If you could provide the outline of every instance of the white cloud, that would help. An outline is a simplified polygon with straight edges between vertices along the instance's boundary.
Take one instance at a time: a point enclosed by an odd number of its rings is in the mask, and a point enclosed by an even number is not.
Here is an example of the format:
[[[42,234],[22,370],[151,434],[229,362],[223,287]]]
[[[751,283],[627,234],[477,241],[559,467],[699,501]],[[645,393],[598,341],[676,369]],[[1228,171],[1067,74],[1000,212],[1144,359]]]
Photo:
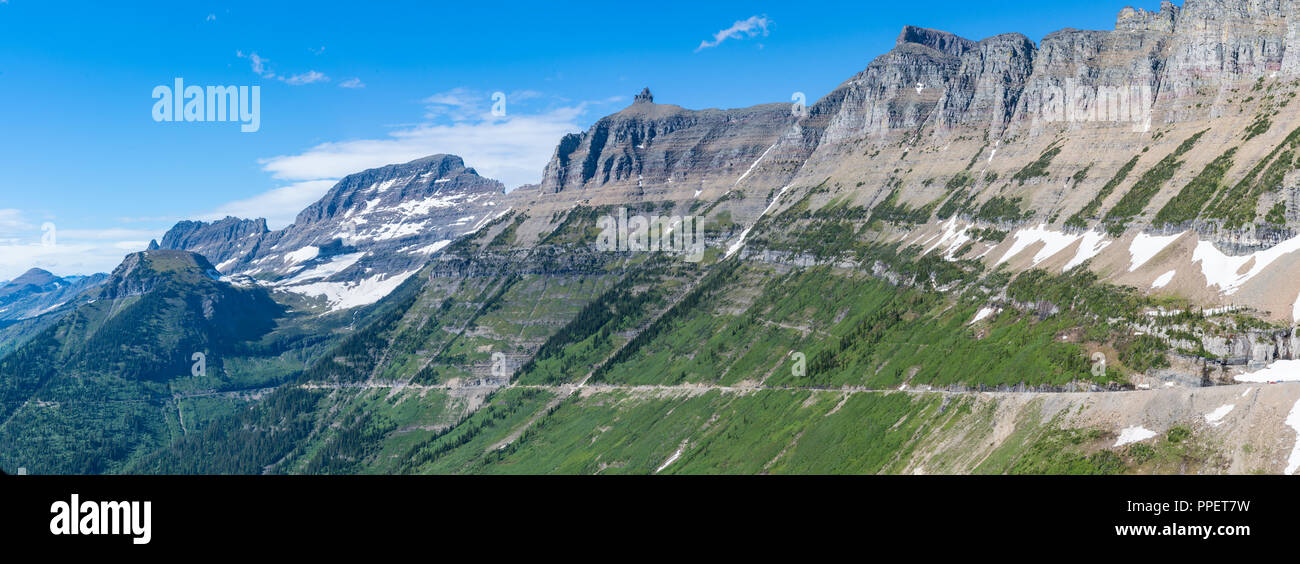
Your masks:
[[[205,19],[206,22],[216,21],[217,17],[216,18],[215,14],[209,13]]]
[[[770,22],[765,15],[760,17],[756,15],[744,20],[736,21],[731,27],[715,32],[713,41],[703,40],[694,52],[698,52],[704,49],[717,46],[727,39],[739,39],[750,38],[761,35],[768,36],[768,26]]]
[[[339,87],[353,89],[365,88],[366,85],[358,78],[354,77],[339,83]]]
[[[76,275],[85,275],[110,272],[119,265],[127,254],[144,250],[147,244],[130,247],[121,242],[99,244],[85,243],[60,243],[48,246],[37,243],[14,245],[0,245],[0,279],[12,279],[32,268],[41,268],[61,276]]]
[[[301,85],[329,81],[329,76],[314,70],[287,76],[279,75],[269,67],[269,60],[260,56],[254,51],[246,55],[241,51],[236,51],[236,57],[249,59],[251,71],[264,78],[277,80],[292,85]]]
[[[309,84],[317,82],[329,81],[328,76],[314,70],[307,71],[309,72],[297,74],[286,78],[281,78],[282,81],[288,84],[294,85]]]
[[[0,239],[0,280],[11,279],[32,268],[42,268],[59,275],[88,274],[112,271],[128,253],[145,250],[149,240],[160,238],[166,229],[59,229],[62,224],[55,222],[55,237],[48,245],[42,241],[43,231],[33,228],[30,223],[24,220],[18,210],[0,210]]]
[[[484,94],[459,87],[452,90],[432,95],[422,100],[427,106],[426,118],[433,119],[444,117],[457,121],[483,118],[488,109],[484,105]]]
[[[255,218],[266,218],[269,229],[280,229],[292,223],[299,212],[321,198],[337,181],[332,179],[323,179],[300,182],[276,188],[255,196],[225,204],[210,212],[198,215],[195,219],[203,221],[215,221],[231,216],[248,219]]]
[[[144,239],[146,246],[149,239],[160,238],[164,232],[154,229],[140,229],[109,228],[105,229],[56,229],[57,238],[58,242],[69,241],[120,241],[126,239]]]
[[[408,161],[438,153],[454,154],[461,157],[482,175],[502,181],[509,188],[538,181],[559,140],[564,134],[582,130],[577,121],[586,108],[586,103],[531,114],[517,112],[507,105],[507,116],[491,116],[491,97],[461,87],[422,99],[428,107],[426,118],[451,123],[424,123],[396,128],[385,138],[322,143],[295,155],[283,155],[261,160],[262,167],[276,178],[289,181],[333,179],[370,168]],[[508,94],[507,103],[541,96],[530,91]]]
[[[0,209],[0,236],[6,236],[13,235],[33,229],[32,225],[26,222],[23,218],[20,210],[14,209]]]

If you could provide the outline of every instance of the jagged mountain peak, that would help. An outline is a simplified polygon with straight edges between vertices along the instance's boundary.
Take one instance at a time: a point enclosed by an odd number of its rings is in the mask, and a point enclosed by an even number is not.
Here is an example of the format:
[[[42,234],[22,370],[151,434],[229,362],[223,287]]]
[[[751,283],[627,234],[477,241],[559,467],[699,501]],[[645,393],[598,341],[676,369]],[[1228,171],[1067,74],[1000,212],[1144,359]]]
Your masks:
[[[498,181],[481,177],[475,169],[466,167],[462,158],[454,155],[436,154],[400,164],[394,164],[370,169],[344,177],[320,200],[299,214],[295,223],[301,226],[333,218],[363,206],[372,206],[376,204],[393,204],[404,201],[429,197],[436,193],[458,191],[478,193],[505,193],[505,186]]]
[[[503,183],[482,176],[457,155],[435,154],[402,163],[373,168],[345,176],[317,201],[298,214],[295,223],[281,230],[267,231],[265,221],[230,218],[214,223],[180,222],[163,239],[160,246],[165,249],[182,249],[202,254],[216,264],[220,273],[237,276],[240,280],[272,287],[276,292],[297,293],[312,299],[323,298],[331,310],[373,303],[415,271],[450,242],[508,212],[510,207]]]
[[[901,47],[910,44],[925,46],[947,55],[958,57],[977,48],[978,42],[958,36],[949,32],[919,27],[910,25],[905,25],[896,40],[896,47]]]

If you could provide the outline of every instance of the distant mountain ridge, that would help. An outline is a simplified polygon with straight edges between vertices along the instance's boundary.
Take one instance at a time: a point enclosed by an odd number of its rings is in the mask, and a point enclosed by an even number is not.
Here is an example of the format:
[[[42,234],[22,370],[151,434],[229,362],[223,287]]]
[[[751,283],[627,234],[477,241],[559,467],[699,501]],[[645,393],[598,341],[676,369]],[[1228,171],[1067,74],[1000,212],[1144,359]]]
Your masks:
[[[60,277],[41,269],[34,268],[20,276],[0,286],[0,321],[28,319],[52,311],[81,293],[102,283],[106,275]]]
[[[280,230],[269,230],[264,219],[227,218],[213,223],[187,221],[178,223],[161,239],[160,248],[193,251],[210,259],[221,273],[313,300],[322,300],[328,310],[344,309],[375,302],[420,267],[433,254],[457,238],[484,225],[509,210],[503,184],[481,176],[458,156],[440,154],[359,172],[343,178],[318,201],[300,212],[294,224]]]

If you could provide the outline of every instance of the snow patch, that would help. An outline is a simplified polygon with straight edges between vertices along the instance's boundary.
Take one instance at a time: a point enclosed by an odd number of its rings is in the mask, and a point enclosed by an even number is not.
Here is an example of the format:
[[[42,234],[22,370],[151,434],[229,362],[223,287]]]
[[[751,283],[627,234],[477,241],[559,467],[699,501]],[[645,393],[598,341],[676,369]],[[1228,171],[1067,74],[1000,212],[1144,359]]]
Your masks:
[[[456,205],[458,200],[466,199],[467,195],[463,194],[454,194],[446,197],[438,196],[432,197],[416,201],[405,201],[393,207],[408,216],[418,216],[427,215],[434,209],[450,208]],[[466,201],[466,203],[474,201],[475,198]]]
[[[451,240],[440,240],[428,246],[421,248],[411,250],[410,252],[414,254],[418,254],[431,255],[441,250],[450,244]]]
[[[355,253],[334,257],[331,261],[306,270],[287,280],[280,282],[277,286],[288,286],[312,280],[328,278],[349,268],[363,257],[366,253]]]
[[[1142,441],[1156,436],[1156,433],[1141,426],[1133,426],[1124,429],[1121,431],[1117,441],[1113,446],[1118,447],[1127,444]]]
[[[1163,236],[1149,235],[1145,233],[1138,233],[1129,246],[1129,252],[1131,256],[1131,264],[1128,272],[1132,272],[1144,264],[1185,233]]]
[[[1262,383],[1285,381],[1300,381],[1300,360],[1278,360],[1263,369],[1235,376],[1234,380],[1239,382]]]
[[[1160,288],[1166,286],[1173,278],[1177,270],[1171,270],[1156,278],[1152,283],[1151,288],[1154,289]]]
[[[979,310],[974,317],[968,324],[968,325],[976,323],[1000,311],[998,308],[990,307],[984,307]]]
[[[656,474],[663,470],[677,460],[682,454],[684,449],[679,447],[666,461],[655,470]]]
[[[285,254],[285,260],[291,264],[297,264],[314,259],[319,255],[320,249],[314,246],[307,246],[300,249]],[[223,270],[219,266],[218,270]]]
[[[955,216],[943,224],[944,230],[939,240],[922,252],[923,255],[928,254],[933,250],[941,246],[945,248],[942,255],[945,259],[954,260],[953,254],[961,248],[965,243],[971,239],[967,234],[969,227],[964,225],[958,230]]]
[[[734,254],[742,248],[748,234],[761,218],[771,211],[773,207],[777,205],[785,193],[792,185],[785,185],[777,194],[761,214],[755,219],[754,223],[747,227],[741,234],[735,243],[730,246],[724,256],[724,260]]]
[[[376,192],[381,193],[386,191],[394,186],[398,181],[403,179],[393,178],[374,185],[373,188]]]
[[[772,149],[775,148],[780,141],[778,140],[760,155],[737,180],[733,184],[733,188],[738,185],[741,181],[745,179]]]
[[[1234,405],[1230,404],[1226,404],[1205,415],[1206,422],[1214,426],[1218,426],[1226,415],[1233,410]]]
[[[1078,235],[1072,235],[1048,229],[1044,223],[1035,227],[1020,229],[1014,233],[1015,242],[1009,250],[996,262],[995,266],[1003,263],[1035,243],[1042,242],[1046,245],[1032,258],[1034,266],[1058,253],[1082,237]]]
[[[1297,441],[1288,459],[1288,464],[1283,474],[1289,475],[1294,474],[1300,467],[1300,401],[1296,402],[1284,423],[1296,431],[1297,435]]]
[[[1063,271],[1067,271],[1098,255],[1103,249],[1111,244],[1102,233],[1090,230],[1082,235],[1082,241],[1078,250],[1073,258],[1063,267]]]
[[[1200,262],[1202,272],[1207,281],[1207,287],[1218,285],[1220,292],[1229,295],[1235,293],[1242,285],[1261,272],[1280,257],[1300,249],[1300,235],[1278,244],[1271,248],[1240,256],[1229,256],[1221,252],[1210,241],[1199,241],[1193,254],[1192,262]],[[1239,274],[1240,270],[1249,264],[1250,268],[1245,274]]]
[[[389,294],[420,269],[387,277],[381,274],[355,282],[321,282],[291,287],[284,290],[304,295],[324,297],[328,303],[331,311],[339,311],[375,303]]]

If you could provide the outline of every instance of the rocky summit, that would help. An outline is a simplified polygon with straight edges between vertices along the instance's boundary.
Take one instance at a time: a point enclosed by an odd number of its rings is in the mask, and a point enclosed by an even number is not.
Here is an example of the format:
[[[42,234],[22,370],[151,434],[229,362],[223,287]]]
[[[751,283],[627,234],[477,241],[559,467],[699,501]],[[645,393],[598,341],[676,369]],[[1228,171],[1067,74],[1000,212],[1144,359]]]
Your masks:
[[[293,224],[281,230],[268,230],[265,220],[229,218],[211,223],[187,221],[179,223],[162,238],[161,248],[192,251],[207,256],[221,273],[323,304],[330,311],[373,303],[402,282],[428,260],[429,256],[459,237],[480,228],[509,209],[502,183],[482,177],[455,155],[434,155],[402,164],[371,169],[345,177],[315,203],[300,213]]]

